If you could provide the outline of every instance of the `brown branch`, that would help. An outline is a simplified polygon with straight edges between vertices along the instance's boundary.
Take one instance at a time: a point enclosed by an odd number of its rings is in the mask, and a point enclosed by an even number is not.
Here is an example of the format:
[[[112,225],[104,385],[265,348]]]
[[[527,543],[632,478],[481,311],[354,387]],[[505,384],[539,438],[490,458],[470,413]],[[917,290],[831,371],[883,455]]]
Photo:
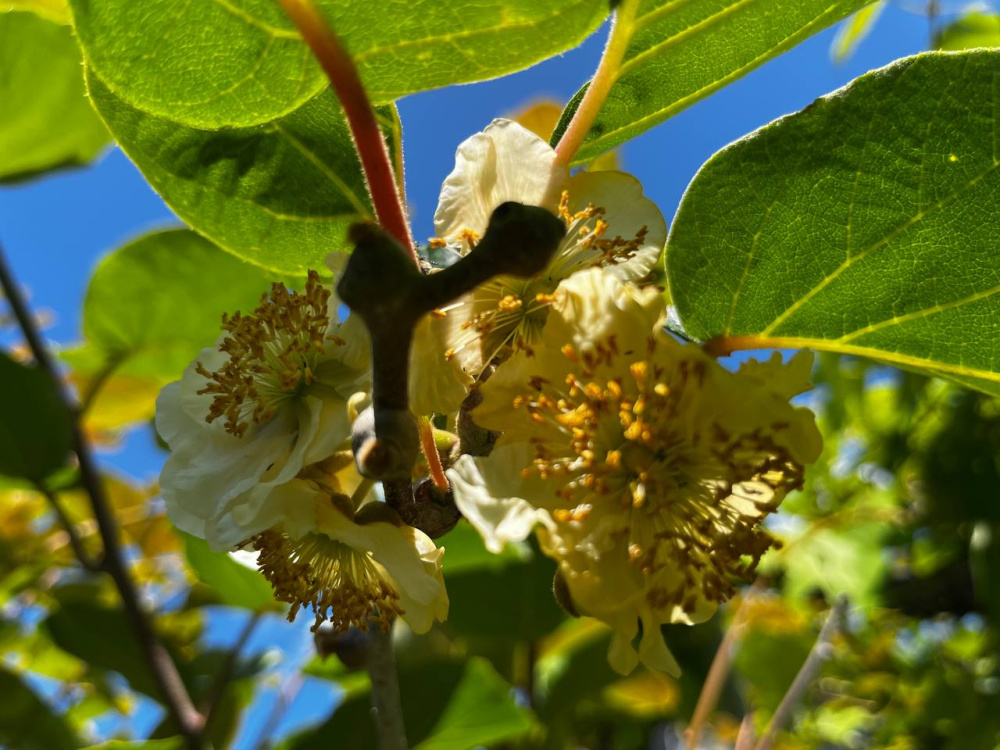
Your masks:
[[[832,655],[832,641],[839,629],[847,608],[847,598],[841,595],[831,609],[812,649],[772,717],[762,737],[754,750],[770,750],[778,734],[787,723],[796,705],[800,702],[822,665]]]
[[[373,625],[370,629],[370,646],[368,650],[366,667],[371,680],[373,711],[381,750],[407,750],[407,744],[392,644],[392,633]]]
[[[36,489],[45,496],[58,520],[67,535],[70,547],[83,568],[89,572],[96,573],[102,571],[102,562],[91,557],[84,548],[76,526],[65,512],[58,500],[56,494],[40,483],[36,483]]]
[[[79,423],[79,410],[62,386],[58,371],[28,309],[8,265],[4,252],[0,246],[0,285],[38,366],[47,373],[65,401],[66,407],[74,417],[72,424],[72,446],[78,460],[81,482],[91,501],[92,509],[104,547],[103,568],[112,578],[120,594],[124,609],[166,706],[181,735],[185,737],[190,747],[201,747],[202,718],[196,709],[174,663],[159,640],[147,615],[140,603],[139,593],[127,569],[115,522],[100,474]]]

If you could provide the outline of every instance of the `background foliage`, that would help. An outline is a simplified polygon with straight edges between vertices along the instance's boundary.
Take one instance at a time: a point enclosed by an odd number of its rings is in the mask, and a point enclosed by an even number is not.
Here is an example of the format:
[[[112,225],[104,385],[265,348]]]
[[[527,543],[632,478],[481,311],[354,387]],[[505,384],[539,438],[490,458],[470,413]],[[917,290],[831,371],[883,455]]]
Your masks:
[[[606,664],[607,628],[567,617],[550,596],[553,565],[529,544],[491,556],[466,524],[444,537],[451,617],[427,636],[400,635],[401,688],[410,741],[416,748],[664,746],[686,726],[726,629],[736,620],[736,660],[705,740],[730,744],[745,713],[763,728],[804,661],[830,603],[845,593],[852,605],[829,660],[799,707],[783,747],[993,747],[1000,737],[1000,504],[1000,353],[996,333],[997,51],[918,57],[865,76],[845,90],[734,144],[707,162],[684,197],[670,236],[667,272],[680,320],[694,338],[758,337],[760,346],[808,346],[822,351],[810,397],[827,441],[823,458],[773,521],[784,547],[766,558],[759,584],[702,627],[667,627],[667,639],[685,671],[678,680],[643,671],[621,679]],[[79,339],[58,353],[84,408],[79,424],[94,444],[110,447],[148,425],[157,391],[215,338],[220,313],[252,306],[272,279],[295,280],[342,244],[346,225],[371,211],[340,109],[291,25],[269,0],[179,4],[158,0],[9,0],[0,3],[0,182],[15,185],[90,162],[113,139],[187,227],[152,232],[111,250],[87,282]],[[4,315],[0,365],[0,747],[56,749],[92,746],[162,750],[180,747],[110,579],[79,562],[99,559],[103,545],[70,452],[72,418]],[[360,641],[320,636],[313,645],[283,615],[259,575],[171,527],[153,484],[105,468],[103,482],[128,550],[127,564],[192,697],[211,717],[208,736],[216,747],[373,747],[367,676],[357,669]],[[664,121],[811,35],[844,19],[831,53],[844,60],[885,20],[880,3],[693,0],[675,14],[671,3],[646,0],[639,5],[619,82],[578,157],[585,163]],[[608,10],[604,0],[476,3],[380,3],[320,2],[356,56],[393,152],[401,153],[401,125],[394,99],[409,93],[511,73],[572,47],[600,25]],[[942,8],[928,38],[943,51],[1000,45],[1000,23],[994,13]],[[289,726],[283,716],[298,695],[325,697],[322,707]],[[547,136],[558,108],[535,126]]]

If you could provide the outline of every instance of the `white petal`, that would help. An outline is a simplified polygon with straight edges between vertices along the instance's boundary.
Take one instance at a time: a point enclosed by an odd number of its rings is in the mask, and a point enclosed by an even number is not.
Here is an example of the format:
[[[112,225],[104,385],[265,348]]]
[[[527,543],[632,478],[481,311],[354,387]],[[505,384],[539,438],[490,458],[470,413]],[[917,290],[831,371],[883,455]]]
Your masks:
[[[414,414],[427,415],[432,413],[449,414],[457,411],[468,392],[473,378],[464,371],[458,357],[446,358],[445,353],[451,347],[447,339],[451,329],[449,320],[426,315],[417,324],[411,349],[411,358],[409,376],[410,407]]]
[[[574,212],[581,210],[591,204],[605,209],[604,219],[609,225],[604,237],[610,239],[620,235],[624,240],[631,240],[644,225],[648,231],[644,241],[635,255],[627,261],[606,267],[607,271],[625,281],[633,280],[646,276],[653,268],[660,257],[667,239],[667,228],[666,221],[656,205],[644,195],[641,183],[633,176],[623,172],[613,171],[579,172],[571,178],[567,184],[570,200],[570,210]]]
[[[569,176],[567,168],[555,164],[555,152],[545,141],[513,121],[497,119],[484,130],[463,142],[457,150],[455,168],[443,183],[435,218],[435,230],[438,237],[454,242],[458,240],[461,232],[467,229],[482,234],[494,209],[505,201],[513,201],[531,205],[543,205],[551,210],[555,209],[561,186]]]
[[[531,447],[523,444],[499,445],[489,457],[462,456],[447,472],[452,488],[456,506],[481,535],[487,548],[494,553],[500,552],[507,542],[517,542],[525,540],[537,524],[552,525],[551,518],[546,510],[536,507],[520,496],[528,493],[519,471],[531,463]]]

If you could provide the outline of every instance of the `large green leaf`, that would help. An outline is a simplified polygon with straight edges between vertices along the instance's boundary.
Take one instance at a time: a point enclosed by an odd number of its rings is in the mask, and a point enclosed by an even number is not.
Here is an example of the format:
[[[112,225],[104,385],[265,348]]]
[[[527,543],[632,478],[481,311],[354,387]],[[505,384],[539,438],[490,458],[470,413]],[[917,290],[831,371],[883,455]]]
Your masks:
[[[935,36],[934,47],[940,50],[962,50],[983,47],[1000,47],[1000,15],[980,12],[971,12],[946,26]]]
[[[345,232],[350,223],[370,214],[370,202],[346,121],[331,92],[325,92],[286,117],[259,126],[215,131],[195,129],[149,115],[122,102],[94,75],[87,74],[92,100],[118,142],[164,199],[186,223],[237,256],[278,272],[302,275],[310,268],[323,270],[326,253],[345,249]],[[394,107],[379,108],[388,136],[394,136]]]
[[[36,367],[22,365],[0,352],[0,475],[39,482],[64,465],[72,446],[71,417],[51,377],[44,371]]]
[[[43,17],[60,24],[69,24],[71,20],[67,0],[0,0],[0,13],[9,11],[24,10],[33,12]]]
[[[668,241],[667,266],[674,301],[688,333],[701,340],[717,337],[715,351],[767,347],[805,347],[864,356],[952,379],[969,386],[1000,392],[1000,212],[1000,109],[1000,51],[932,53],[906,59],[862,77],[846,88],[764,128],[716,154],[699,172],[682,201]]]
[[[85,98],[79,50],[73,38],[71,29],[30,12],[0,12],[0,156],[0,183],[27,178],[45,170],[82,165],[93,159],[109,140],[108,133]]]
[[[872,0],[686,0],[642,0],[634,21],[623,30],[631,36],[621,68],[608,97],[574,161],[584,163],[651,128],[867,4]],[[570,100],[553,136],[553,144],[561,136],[586,91],[586,85]]]
[[[274,606],[275,602],[271,587],[264,577],[259,573],[243,566],[224,553],[213,552],[206,541],[181,532],[188,561],[200,580],[217,591],[223,603],[232,606],[258,611]]]
[[[112,427],[150,417],[156,393],[166,383],[179,378],[201,348],[211,345],[217,336],[222,314],[254,309],[273,278],[255,266],[240,261],[189,230],[155,231],[121,247],[101,261],[91,280],[83,308],[84,345],[63,354],[82,390],[87,391],[93,379],[110,370],[99,397],[92,406],[98,427]]]
[[[414,750],[470,750],[484,746],[489,747],[523,738],[535,728],[535,719],[530,711],[517,705],[511,694],[511,688],[485,659],[473,656],[464,662],[448,661],[426,661],[399,670],[401,700],[408,739]],[[326,723],[292,738],[282,746],[283,750],[317,750],[334,746],[341,750],[364,750],[378,746],[371,715],[371,698],[367,688],[351,691]]]
[[[72,0],[77,32],[89,64],[117,96],[138,109],[185,124],[202,127],[245,126],[271,121],[304,104],[327,84],[296,29],[275,0],[204,0],[184,3],[173,0]],[[416,91],[494,77],[521,69],[578,44],[600,23],[607,9],[607,0],[464,0],[460,2],[433,0],[316,0],[354,58],[372,100],[383,103]]]
[[[73,750],[81,745],[63,719],[55,713],[18,677],[5,669],[0,667],[0,695],[4,696],[0,704],[0,745],[21,750]]]

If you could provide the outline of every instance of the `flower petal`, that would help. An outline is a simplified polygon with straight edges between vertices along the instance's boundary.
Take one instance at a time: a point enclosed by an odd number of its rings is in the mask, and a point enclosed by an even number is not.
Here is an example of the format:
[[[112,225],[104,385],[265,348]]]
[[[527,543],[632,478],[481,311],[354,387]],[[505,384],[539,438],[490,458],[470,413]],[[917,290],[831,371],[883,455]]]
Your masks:
[[[530,205],[542,205],[554,211],[559,197],[559,188],[568,178],[568,169],[555,163],[555,152],[545,141],[512,120],[496,119],[482,132],[472,136],[462,143],[457,150],[455,168],[444,181],[434,219],[437,236],[450,242],[458,242],[463,229],[482,235],[495,208],[508,200]]]

